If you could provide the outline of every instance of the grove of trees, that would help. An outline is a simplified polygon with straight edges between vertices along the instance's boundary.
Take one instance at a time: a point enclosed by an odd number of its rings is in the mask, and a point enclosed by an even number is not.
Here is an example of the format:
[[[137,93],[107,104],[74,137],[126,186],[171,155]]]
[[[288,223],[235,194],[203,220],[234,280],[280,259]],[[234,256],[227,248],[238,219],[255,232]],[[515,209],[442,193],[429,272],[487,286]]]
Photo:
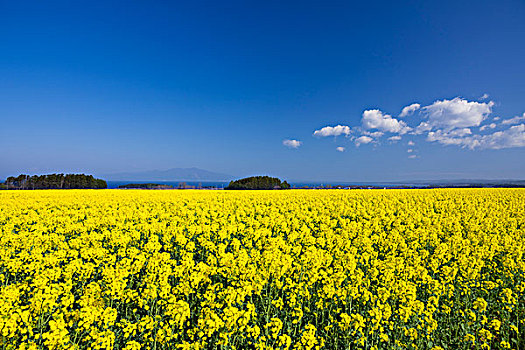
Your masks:
[[[259,190],[282,189],[289,189],[290,185],[285,181],[281,182],[281,180],[277,178],[266,176],[254,176],[232,181],[229,184],[225,189],[228,190]]]
[[[91,175],[79,174],[59,174],[37,175],[25,175],[23,174],[16,177],[8,177],[5,183],[0,186],[0,189],[103,189],[107,188],[107,184],[105,180],[95,178]]]

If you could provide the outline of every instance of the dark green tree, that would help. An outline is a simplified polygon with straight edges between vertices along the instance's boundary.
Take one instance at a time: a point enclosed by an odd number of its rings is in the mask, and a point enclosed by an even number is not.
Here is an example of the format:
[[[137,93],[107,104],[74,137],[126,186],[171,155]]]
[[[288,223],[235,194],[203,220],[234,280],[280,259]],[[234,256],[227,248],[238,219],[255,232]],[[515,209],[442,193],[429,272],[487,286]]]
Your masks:
[[[290,185],[286,181],[282,182],[277,178],[266,176],[255,176],[232,181],[229,184],[225,189],[230,190],[259,190],[282,189],[289,189]]]
[[[31,176],[22,174],[17,177],[8,177],[1,188],[10,189],[100,189],[107,188],[107,184],[105,180],[95,178],[91,175],[79,174],[58,174],[36,175]]]

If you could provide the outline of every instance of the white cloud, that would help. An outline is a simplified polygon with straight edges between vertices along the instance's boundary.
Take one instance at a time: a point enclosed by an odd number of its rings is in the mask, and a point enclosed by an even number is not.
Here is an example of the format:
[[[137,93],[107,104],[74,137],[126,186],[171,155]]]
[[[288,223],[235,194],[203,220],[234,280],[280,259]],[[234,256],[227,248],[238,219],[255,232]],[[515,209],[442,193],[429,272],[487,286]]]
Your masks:
[[[436,101],[431,105],[422,108],[422,112],[428,119],[428,125],[437,128],[442,128],[449,131],[455,128],[461,128],[479,126],[484,119],[491,113],[494,102],[490,101],[489,103],[468,101],[457,96],[456,98],[449,100]]]
[[[404,122],[396,119],[387,114],[383,114],[379,109],[375,109],[373,110],[367,110],[363,112],[362,123],[364,129],[376,129],[380,131],[387,132],[404,134],[412,129]]]
[[[437,142],[441,144],[448,145],[458,145],[471,148],[471,141],[468,140],[471,138],[464,137],[471,134],[471,130],[467,128],[459,129],[448,132],[442,130],[432,131],[428,133],[427,137],[427,141],[433,142]]]
[[[417,155],[409,155],[408,157],[409,159],[413,159],[417,158]]]
[[[361,126],[350,127],[345,125],[327,126],[315,131],[312,135],[322,137],[345,135],[358,147],[363,144],[379,144],[379,139],[389,132],[388,140],[392,143],[402,140],[402,135],[426,135],[426,141],[444,145],[454,145],[465,148],[473,149],[499,149],[517,147],[525,147],[525,114],[504,120],[492,115],[492,110],[495,102],[489,100],[488,94],[484,94],[478,101],[471,101],[458,97],[451,99],[436,100],[432,104],[422,107],[419,103],[414,103],[403,108],[397,119],[377,109],[365,110],[362,115]],[[282,143],[289,147],[298,148],[302,142],[295,140],[286,140]],[[416,153],[414,141],[407,140],[407,144],[410,148],[408,153]],[[407,118],[411,125],[404,120],[398,119],[413,114],[415,118]],[[341,152],[345,151],[344,147],[336,147],[337,151]]]
[[[470,129],[468,128],[463,128],[461,129],[456,129],[447,133],[451,136],[456,137],[463,137],[467,135],[471,135],[472,133]]]
[[[525,147],[525,124],[519,124],[511,127],[503,131],[498,131],[491,134],[483,135],[471,135],[470,132],[465,132],[463,128],[463,132],[444,132],[440,130],[428,133],[427,140],[431,142],[437,142],[444,145],[456,145],[472,149],[500,149],[518,147]]]
[[[402,139],[402,137],[398,135],[394,135],[396,136],[389,137],[388,140],[394,142],[396,142]]]
[[[403,108],[399,116],[401,118],[408,116],[412,114],[421,107],[420,104],[416,103],[412,104]]]
[[[491,124],[481,126],[479,130],[482,131],[489,129],[493,129],[496,128],[497,125],[495,123],[491,123]]]
[[[287,147],[296,149],[300,147],[302,144],[302,142],[297,140],[291,139],[287,139],[283,140],[282,144]]]
[[[499,149],[519,147],[525,147],[525,124],[519,124],[511,127],[503,131],[494,132],[493,134],[486,135],[480,136],[480,148],[493,149]]]
[[[384,133],[380,131],[373,132],[363,131],[362,134],[369,136],[373,138],[379,138],[384,135]]]
[[[332,136],[338,136],[343,134],[345,135],[349,135],[351,130],[350,131],[350,127],[342,125],[339,125],[335,126],[328,126],[321,128],[323,129],[315,130],[313,134],[315,136],[325,137]]]
[[[413,133],[417,135],[422,134],[428,131],[432,130],[432,126],[429,123],[425,122],[421,122],[415,129],[415,130]]]
[[[411,153],[415,151],[413,149],[409,149],[408,148],[407,153]]]
[[[355,141],[356,146],[360,146],[362,144],[367,144],[373,141],[374,140],[370,137],[365,135],[358,137]]]
[[[511,125],[518,124],[521,122],[525,121],[525,113],[522,113],[524,114],[520,117],[521,116],[516,116],[512,118],[508,119],[502,121],[501,124],[507,125]]]

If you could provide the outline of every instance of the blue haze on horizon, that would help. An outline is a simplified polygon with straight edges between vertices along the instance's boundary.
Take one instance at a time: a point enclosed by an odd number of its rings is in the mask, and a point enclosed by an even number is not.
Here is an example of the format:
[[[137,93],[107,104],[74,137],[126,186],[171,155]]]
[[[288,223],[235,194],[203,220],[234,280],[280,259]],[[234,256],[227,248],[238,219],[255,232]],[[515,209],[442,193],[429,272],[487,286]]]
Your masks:
[[[21,2],[0,0],[0,178],[21,173],[83,172],[97,174],[193,167],[239,176],[266,174],[296,181],[387,181],[466,178],[497,179],[525,179],[525,2],[521,1],[285,2],[98,2],[78,1]],[[418,103],[401,117],[402,108]]]

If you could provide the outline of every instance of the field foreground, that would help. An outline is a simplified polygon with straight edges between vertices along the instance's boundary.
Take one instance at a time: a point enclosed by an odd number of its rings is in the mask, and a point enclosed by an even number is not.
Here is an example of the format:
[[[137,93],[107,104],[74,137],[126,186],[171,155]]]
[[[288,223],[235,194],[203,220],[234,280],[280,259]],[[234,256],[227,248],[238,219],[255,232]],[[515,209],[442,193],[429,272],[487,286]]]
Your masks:
[[[60,349],[64,348],[129,349],[438,349],[525,348],[525,189],[458,189],[454,190],[394,190],[191,191],[91,190],[0,191],[0,343],[4,349]]]

